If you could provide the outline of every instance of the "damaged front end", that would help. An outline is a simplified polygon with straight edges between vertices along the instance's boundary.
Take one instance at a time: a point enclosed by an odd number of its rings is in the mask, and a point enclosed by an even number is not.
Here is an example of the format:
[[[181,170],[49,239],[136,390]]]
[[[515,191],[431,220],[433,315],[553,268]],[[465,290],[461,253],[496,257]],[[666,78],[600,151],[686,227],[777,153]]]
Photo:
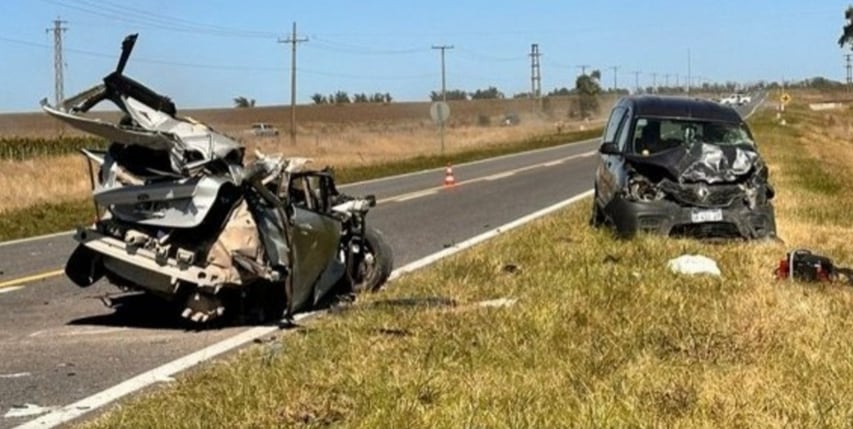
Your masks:
[[[382,242],[370,242],[366,236],[374,232],[364,225],[364,218],[375,199],[348,197],[337,192],[330,171],[308,169],[310,160],[258,154],[252,162],[244,163],[244,148],[238,142],[198,121],[178,116],[172,101],[122,74],[137,35],[126,37],[117,69],[98,85],[71,98],[58,107],[42,102],[44,112],[81,130],[107,139],[111,143],[106,151],[86,150],[97,218],[93,225],[79,228],[74,238],[80,244],[66,263],[66,275],[79,286],[86,287],[103,278],[125,290],[141,290],[177,303],[182,316],[201,323],[224,315],[230,306],[243,308],[247,295],[256,297],[267,317],[288,316],[299,310],[318,304],[325,296],[336,291],[347,293],[360,285],[365,275],[372,275],[370,289],[376,289],[390,274],[391,250]],[[121,110],[122,119],[115,124],[84,115],[102,101],[110,101]]]
[[[688,147],[678,147],[652,155],[625,155],[627,178],[622,191],[612,199],[606,209],[620,234],[628,237],[639,230],[673,236],[684,236],[700,238],[743,238],[748,239],[771,238],[776,236],[775,217],[772,202],[774,191],[768,180],[767,166],[751,145],[726,146],[697,142]]]

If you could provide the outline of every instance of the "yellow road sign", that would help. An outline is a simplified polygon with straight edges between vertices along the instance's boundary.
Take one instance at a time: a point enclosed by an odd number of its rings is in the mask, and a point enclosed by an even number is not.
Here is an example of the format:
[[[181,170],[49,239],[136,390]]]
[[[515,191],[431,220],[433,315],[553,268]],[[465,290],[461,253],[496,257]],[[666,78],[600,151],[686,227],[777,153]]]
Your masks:
[[[782,95],[780,97],[780,102],[785,105],[789,104],[792,98],[791,97],[788,93],[782,93]]]

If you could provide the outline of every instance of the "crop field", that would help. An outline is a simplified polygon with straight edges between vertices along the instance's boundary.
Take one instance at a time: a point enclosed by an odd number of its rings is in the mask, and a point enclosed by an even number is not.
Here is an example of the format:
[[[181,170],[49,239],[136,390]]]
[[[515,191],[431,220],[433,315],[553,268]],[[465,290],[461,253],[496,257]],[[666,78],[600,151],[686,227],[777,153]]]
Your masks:
[[[780,241],[713,243],[642,235],[630,241],[616,239],[607,231],[588,228],[589,200],[393,283],[390,287],[310,323],[267,344],[255,346],[226,361],[204,366],[170,385],[124,404],[83,427],[399,427],[420,428],[443,427],[848,427],[853,416],[853,312],[853,288],[838,284],[808,284],[776,281],[771,273],[787,250],[801,246],[832,257],[840,264],[852,265],[853,200],[846,195],[853,184],[849,171],[853,164],[853,115],[850,109],[815,113],[797,104],[787,111],[788,126],[777,125],[772,111],[760,112],[751,122],[777,191],[776,206]],[[717,260],[723,276],[680,276],[667,271],[666,260],[684,254],[702,254]],[[487,309],[475,303],[502,298],[510,299],[508,306]]]

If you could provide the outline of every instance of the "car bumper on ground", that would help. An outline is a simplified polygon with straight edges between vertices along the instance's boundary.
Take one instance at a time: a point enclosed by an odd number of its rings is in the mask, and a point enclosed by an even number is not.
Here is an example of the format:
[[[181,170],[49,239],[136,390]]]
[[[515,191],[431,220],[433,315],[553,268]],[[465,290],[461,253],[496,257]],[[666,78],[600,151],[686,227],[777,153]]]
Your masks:
[[[729,207],[717,208],[706,208],[683,206],[668,200],[645,202],[630,201],[617,196],[606,206],[604,211],[620,236],[630,237],[641,231],[671,236],[684,236],[702,238],[734,238],[739,237],[751,239],[776,237],[774,209],[771,203],[751,209],[743,204],[733,204]]]

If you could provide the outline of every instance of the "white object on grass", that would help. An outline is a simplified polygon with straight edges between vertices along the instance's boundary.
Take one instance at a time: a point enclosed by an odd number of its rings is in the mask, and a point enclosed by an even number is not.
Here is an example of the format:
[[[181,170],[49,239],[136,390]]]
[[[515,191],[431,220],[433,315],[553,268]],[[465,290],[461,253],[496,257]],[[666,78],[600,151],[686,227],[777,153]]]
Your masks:
[[[667,263],[667,267],[675,273],[692,275],[701,274],[708,274],[716,276],[720,276],[721,272],[717,264],[713,259],[700,255],[683,255],[679,257],[672,259]]]

